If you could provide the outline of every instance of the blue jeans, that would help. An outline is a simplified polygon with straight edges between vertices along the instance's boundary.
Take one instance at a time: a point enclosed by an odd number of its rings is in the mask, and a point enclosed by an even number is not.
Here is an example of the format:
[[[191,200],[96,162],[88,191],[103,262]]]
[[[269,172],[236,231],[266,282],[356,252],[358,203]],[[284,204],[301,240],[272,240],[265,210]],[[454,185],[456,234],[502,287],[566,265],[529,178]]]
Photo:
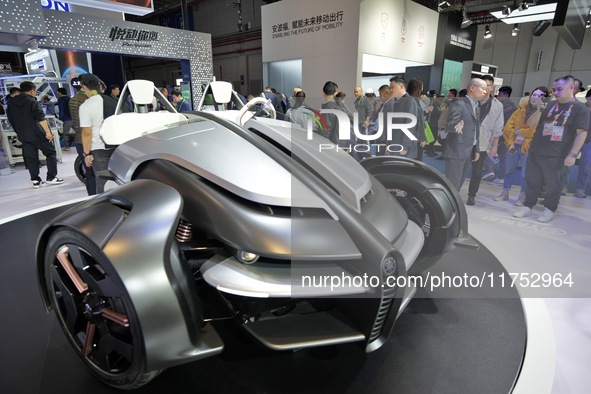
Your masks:
[[[591,142],[584,144],[581,150],[581,157],[579,161],[579,167],[577,180],[576,185],[576,190],[581,190],[585,191],[587,187],[589,179],[589,175],[591,168]]]
[[[525,193],[525,178],[526,164],[527,154],[523,155],[521,149],[521,144],[515,144],[515,153],[513,154],[507,153],[507,162],[506,169],[503,186],[504,190],[510,190],[511,188],[513,176],[517,168],[519,162],[521,159],[521,192]]]
[[[485,174],[493,172],[497,178],[502,179],[506,172],[507,163],[508,149],[504,142],[504,140],[502,137],[499,139],[497,152],[498,160],[498,166],[495,172],[493,160],[487,155],[484,162],[483,167],[483,173]]]

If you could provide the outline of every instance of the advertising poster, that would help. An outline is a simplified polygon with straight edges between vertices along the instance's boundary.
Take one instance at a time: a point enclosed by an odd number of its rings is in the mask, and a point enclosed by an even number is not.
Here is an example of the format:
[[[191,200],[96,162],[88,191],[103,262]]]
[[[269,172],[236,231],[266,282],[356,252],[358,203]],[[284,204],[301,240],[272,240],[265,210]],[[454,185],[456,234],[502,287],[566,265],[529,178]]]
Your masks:
[[[62,78],[69,78],[76,77],[82,74],[90,73],[88,60],[87,53],[83,52],[77,52],[69,50],[56,50],[59,68]]]

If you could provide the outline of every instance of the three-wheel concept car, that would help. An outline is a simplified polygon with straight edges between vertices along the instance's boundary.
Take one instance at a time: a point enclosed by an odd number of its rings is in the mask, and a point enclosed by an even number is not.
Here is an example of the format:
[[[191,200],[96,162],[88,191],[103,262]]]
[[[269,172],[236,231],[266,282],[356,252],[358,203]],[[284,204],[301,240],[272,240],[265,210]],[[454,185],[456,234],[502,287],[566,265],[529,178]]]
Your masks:
[[[66,211],[43,228],[38,240],[37,266],[40,289],[47,310],[54,310],[67,339],[92,373],[108,385],[129,389],[145,384],[166,368],[222,353],[223,341],[214,328],[216,319],[233,317],[254,339],[270,349],[283,350],[357,342],[370,353],[386,341],[399,314],[414,294],[414,288],[400,284],[413,263],[425,256],[438,256],[457,244],[469,244],[465,209],[456,191],[441,174],[421,162],[395,157],[370,158],[358,163],[344,151],[319,151],[319,144],[329,141],[287,122],[261,117],[260,112],[273,117],[274,110],[260,97],[244,106],[226,82],[212,83],[205,91],[197,112],[178,114],[150,81],[130,81],[123,90],[116,114],[104,120],[101,135],[106,144],[115,146],[106,176],[120,184]],[[122,113],[128,94],[133,98],[135,112]],[[155,96],[165,111],[148,112]]]

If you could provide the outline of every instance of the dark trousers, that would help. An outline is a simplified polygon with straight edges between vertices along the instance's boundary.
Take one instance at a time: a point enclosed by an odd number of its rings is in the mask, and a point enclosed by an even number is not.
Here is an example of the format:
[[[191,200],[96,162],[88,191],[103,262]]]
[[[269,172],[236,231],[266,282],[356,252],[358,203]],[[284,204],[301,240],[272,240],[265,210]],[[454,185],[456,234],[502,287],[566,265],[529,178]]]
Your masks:
[[[358,161],[360,161],[371,156],[370,151],[366,152],[362,150],[362,148],[360,152],[355,151],[355,144],[369,144],[371,148],[371,142],[357,139],[353,132],[352,134],[351,141],[353,152],[353,157]],[[367,135],[367,131],[365,127],[364,123],[359,123],[358,126],[359,133],[363,135]]]
[[[445,165],[445,175],[449,180],[456,188],[459,191],[465,180],[469,169],[471,164],[471,159],[456,159],[446,158]]]
[[[96,193],[99,194],[104,192],[104,188],[107,181],[107,179],[100,177],[100,171],[104,171],[108,170],[108,163],[111,156],[114,150],[92,150],[91,152],[93,156],[93,161],[92,165],[95,173],[96,187]]]
[[[557,209],[567,173],[567,167],[564,166],[564,158],[549,158],[537,153],[529,152],[527,156],[526,171],[525,180],[526,178],[526,198],[523,205],[532,208],[536,205],[542,186],[544,179],[546,184],[546,191],[544,199],[544,206],[553,212]]]
[[[76,143],[76,149],[78,154],[82,159],[85,172],[85,184],[88,195],[96,195],[96,181],[94,171],[92,167],[88,167],[84,164],[83,145],[80,143]]]
[[[33,141],[22,142],[23,160],[30,174],[31,181],[42,181],[39,175],[39,155],[38,151],[40,150],[46,158],[47,172],[47,180],[53,180],[57,175],[57,169],[56,152],[52,142],[49,141],[42,136],[40,139]]]
[[[486,151],[481,151],[479,157],[477,161],[472,162],[472,172],[471,179],[469,185],[469,195],[475,197],[478,191],[481,182],[482,174],[483,167],[485,160],[488,156]]]

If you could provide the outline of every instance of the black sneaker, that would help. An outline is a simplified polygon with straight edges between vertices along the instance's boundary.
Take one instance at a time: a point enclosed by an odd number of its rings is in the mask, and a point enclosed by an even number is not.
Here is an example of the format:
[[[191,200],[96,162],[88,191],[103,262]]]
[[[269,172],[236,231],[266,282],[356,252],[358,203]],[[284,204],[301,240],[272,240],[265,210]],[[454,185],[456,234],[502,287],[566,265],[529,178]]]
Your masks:
[[[33,188],[35,189],[39,189],[40,187],[41,186],[45,184],[45,182],[41,181],[33,181]]]
[[[49,184],[60,184],[64,182],[64,180],[60,178],[56,177],[51,180],[47,180],[46,183]]]
[[[475,197],[473,196],[468,196],[466,203],[466,205],[470,206],[474,206],[475,204]]]

